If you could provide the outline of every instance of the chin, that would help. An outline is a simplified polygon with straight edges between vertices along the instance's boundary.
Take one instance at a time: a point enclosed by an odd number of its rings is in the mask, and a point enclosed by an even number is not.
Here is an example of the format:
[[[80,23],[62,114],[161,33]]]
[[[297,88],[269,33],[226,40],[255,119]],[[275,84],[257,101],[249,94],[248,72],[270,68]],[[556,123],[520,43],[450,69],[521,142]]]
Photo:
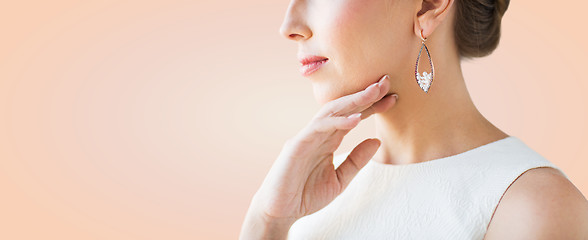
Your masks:
[[[316,102],[320,105],[324,105],[329,102],[344,96],[347,95],[340,89],[339,89],[327,86],[324,87],[315,85],[313,89]]]
[[[320,97],[315,95],[315,99],[317,103],[321,106],[323,106],[327,103],[333,99],[322,97],[322,96]]]
[[[315,100],[318,104],[322,106],[323,105],[332,100],[331,99],[331,98],[326,95],[326,94],[322,92],[317,92],[315,89],[314,94]]]

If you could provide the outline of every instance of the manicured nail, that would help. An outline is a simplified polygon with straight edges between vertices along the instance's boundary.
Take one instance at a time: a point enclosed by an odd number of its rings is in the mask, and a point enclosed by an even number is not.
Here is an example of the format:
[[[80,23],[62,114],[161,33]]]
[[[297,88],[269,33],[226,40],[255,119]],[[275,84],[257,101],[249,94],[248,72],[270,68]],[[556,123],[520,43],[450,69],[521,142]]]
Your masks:
[[[368,91],[368,89],[373,88],[378,86],[378,82],[377,82],[375,83],[374,83],[370,85],[366,88],[365,87],[364,91]]]
[[[352,118],[357,118],[361,116],[361,113],[357,113],[353,114],[347,117],[351,119]]]
[[[378,87],[381,87],[385,81],[389,80],[389,76],[387,75],[385,75],[378,83]]]

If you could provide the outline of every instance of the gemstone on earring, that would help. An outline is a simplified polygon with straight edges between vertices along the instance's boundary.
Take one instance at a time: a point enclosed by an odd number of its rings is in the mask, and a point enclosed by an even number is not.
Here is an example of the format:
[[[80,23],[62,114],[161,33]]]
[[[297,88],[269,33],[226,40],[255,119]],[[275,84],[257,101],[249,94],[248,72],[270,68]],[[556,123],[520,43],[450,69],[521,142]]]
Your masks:
[[[415,78],[420,88],[426,93],[428,93],[428,91],[432,83],[434,74],[434,66],[427,47],[424,41],[423,40],[421,48],[417,57],[417,58],[415,66]],[[419,62],[423,48],[424,48],[428,58],[429,62],[428,69],[427,66],[428,65],[422,66],[424,64],[419,64]],[[419,66],[421,66],[426,69],[423,70],[421,75],[419,70]]]
[[[424,70],[423,75],[417,73],[417,82],[421,88],[422,89],[426,92],[428,92],[428,90],[430,87],[432,79],[432,74],[428,73],[425,71]]]

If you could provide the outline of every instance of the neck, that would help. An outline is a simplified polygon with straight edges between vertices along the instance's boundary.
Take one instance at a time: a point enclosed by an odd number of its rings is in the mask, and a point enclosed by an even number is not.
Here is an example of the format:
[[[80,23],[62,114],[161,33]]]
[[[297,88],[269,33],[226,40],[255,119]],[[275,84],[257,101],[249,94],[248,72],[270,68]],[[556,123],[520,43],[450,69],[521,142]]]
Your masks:
[[[410,72],[395,86],[399,97],[396,105],[386,112],[375,115],[377,136],[383,143],[374,157],[375,161],[387,164],[407,164],[423,162],[454,155],[503,138],[508,136],[485,119],[475,106],[467,90],[458,58],[449,59],[446,57],[435,62],[436,69],[434,79],[428,93],[423,92],[414,79],[414,72],[411,80],[405,81],[411,77]]]

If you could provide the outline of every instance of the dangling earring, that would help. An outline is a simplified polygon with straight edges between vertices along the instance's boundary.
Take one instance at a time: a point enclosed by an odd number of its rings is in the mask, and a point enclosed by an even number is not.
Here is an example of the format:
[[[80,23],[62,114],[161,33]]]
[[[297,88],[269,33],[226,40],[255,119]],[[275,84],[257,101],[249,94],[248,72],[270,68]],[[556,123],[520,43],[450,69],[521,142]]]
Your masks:
[[[422,40],[422,45],[418,54],[415,67],[415,76],[417,83],[422,90],[426,93],[428,93],[428,91],[432,83],[434,74],[434,66],[427,47],[425,44],[426,38],[423,38],[423,33],[422,35],[423,30],[421,30],[420,35],[420,36]],[[425,49],[430,64],[430,73],[429,73],[425,70],[421,75],[418,70],[419,65],[419,61],[423,48]]]

